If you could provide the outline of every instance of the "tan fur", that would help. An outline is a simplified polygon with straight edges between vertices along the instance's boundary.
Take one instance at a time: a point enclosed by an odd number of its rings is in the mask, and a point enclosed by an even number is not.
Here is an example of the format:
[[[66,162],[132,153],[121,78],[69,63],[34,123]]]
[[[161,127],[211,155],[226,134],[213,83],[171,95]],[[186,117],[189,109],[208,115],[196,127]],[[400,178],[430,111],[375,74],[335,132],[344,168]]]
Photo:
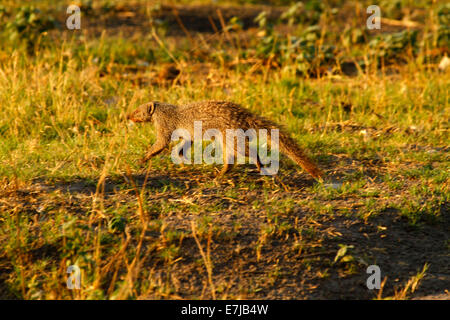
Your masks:
[[[180,106],[154,101],[140,106],[128,116],[128,119],[137,122],[153,122],[155,126],[157,134],[156,142],[149,149],[142,161],[145,162],[168,146],[171,141],[171,135],[174,130],[179,129],[185,129],[194,137],[194,121],[202,121],[202,127],[203,131],[210,129],[217,129],[225,136],[226,129],[241,129],[245,131],[249,129],[267,129],[270,138],[270,129],[279,129],[279,145],[280,151],[288,156],[316,179],[320,179],[322,175],[321,171],[311,161],[297,144],[280,126],[269,120],[260,116],[254,114],[237,104],[231,102],[221,101],[203,101]],[[221,174],[224,174],[229,169],[227,164],[225,163]],[[260,163],[258,159],[257,165],[260,169]]]

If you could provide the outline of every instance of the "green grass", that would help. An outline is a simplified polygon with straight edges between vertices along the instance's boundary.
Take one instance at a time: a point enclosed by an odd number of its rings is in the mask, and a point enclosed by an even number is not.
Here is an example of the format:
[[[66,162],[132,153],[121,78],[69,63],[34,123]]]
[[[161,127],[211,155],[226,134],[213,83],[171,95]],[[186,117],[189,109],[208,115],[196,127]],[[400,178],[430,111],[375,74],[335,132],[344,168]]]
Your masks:
[[[380,245],[401,252],[394,235],[382,233],[404,230],[427,234],[439,245],[448,248],[448,241],[438,233],[448,227],[449,189],[449,74],[437,70],[437,61],[422,59],[427,49],[433,49],[433,42],[415,47],[418,53],[411,55],[406,50],[384,69],[370,53],[369,40],[348,45],[337,33],[327,33],[321,40],[338,48],[337,57],[369,61],[371,66],[352,77],[339,73],[304,76],[296,71],[295,52],[277,44],[264,57],[256,46],[262,41],[255,33],[267,29],[255,30],[226,34],[208,40],[191,33],[198,46],[193,50],[189,38],[176,36],[161,36],[160,41],[139,29],[131,35],[122,32],[102,34],[54,30],[37,42],[32,53],[18,42],[5,40],[0,51],[0,242],[0,297],[25,299],[250,298],[345,298],[344,292],[334,295],[318,285],[337,278],[360,277],[365,284],[364,261],[372,263],[378,258],[375,248]],[[146,170],[136,164],[155,137],[151,125],[128,125],[125,115],[142,102],[153,100],[181,103],[208,99],[232,100],[283,125],[332,180],[342,183],[338,189],[316,183],[285,157],[276,178],[256,175],[251,166],[239,166],[221,183],[213,182],[217,167],[205,165],[180,167],[173,164],[167,154],[154,158]],[[73,264],[81,267],[83,290],[66,289],[66,267]],[[168,61],[183,69],[177,83],[158,79],[158,73]],[[389,279],[401,278],[404,283],[411,275],[392,272],[384,290],[391,295],[398,289]],[[429,272],[446,274],[448,266],[433,255]],[[354,246],[347,258],[332,263],[339,249],[338,244]],[[300,36],[308,24],[277,35],[281,43],[292,36]],[[435,6],[402,1],[402,8],[438,10]],[[34,5],[58,14],[58,8],[43,0]],[[360,289],[353,298],[374,298],[376,294]],[[330,22],[326,6],[318,25]],[[370,231],[355,231],[349,227],[355,223]],[[284,290],[283,282],[295,286],[297,291]],[[373,242],[355,241],[365,233]],[[436,19],[423,13],[419,19]],[[322,66],[325,62],[318,58],[313,63]],[[249,35],[247,46],[240,36]],[[3,31],[0,39],[8,39],[7,31]],[[410,265],[414,272],[424,266]],[[113,8],[122,2],[109,1]],[[419,30],[420,37],[431,30]]]

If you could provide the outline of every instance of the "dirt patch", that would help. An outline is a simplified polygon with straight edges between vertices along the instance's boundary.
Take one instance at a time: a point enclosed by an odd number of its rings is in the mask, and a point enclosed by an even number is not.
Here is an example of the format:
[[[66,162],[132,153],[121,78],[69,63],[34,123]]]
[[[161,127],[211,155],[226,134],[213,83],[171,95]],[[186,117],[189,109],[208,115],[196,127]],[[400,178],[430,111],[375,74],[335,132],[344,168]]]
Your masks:
[[[282,13],[288,8],[284,7],[262,6],[231,6],[197,5],[190,6],[174,5],[171,6],[167,5],[149,7],[143,6],[125,6],[124,5],[108,8],[80,8],[84,14],[82,18],[82,29],[87,31],[91,36],[97,36],[104,32],[111,34],[133,35],[137,33],[144,34],[148,34],[152,25],[164,29],[165,34],[169,36],[186,36],[186,32],[199,33],[216,33],[223,30],[224,26],[228,25],[230,19],[234,17],[238,18],[243,30],[258,26],[254,19],[262,12],[266,12],[266,18],[268,22],[274,22],[279,19]],[[67,15],[63,12],[54,12],[61,26],[64,26]]]
[[[216,32],[223,29],[223,26],[228,24],[231,18],[237,17],[241,23],[244,30],[258,25],[255,19],[261,12],[266,12],[268,22],[272,22],[278,19],[287,8],[267,6],[257,6],[247,7],[243,6],[235,7],[214,6],[206,5],[198,5],[196,6],[163,6],[151,16],[155,19],[160,19],[164,21],[169,25],[171,29],[182,31],[183,26],[188,30],[200,32]]]

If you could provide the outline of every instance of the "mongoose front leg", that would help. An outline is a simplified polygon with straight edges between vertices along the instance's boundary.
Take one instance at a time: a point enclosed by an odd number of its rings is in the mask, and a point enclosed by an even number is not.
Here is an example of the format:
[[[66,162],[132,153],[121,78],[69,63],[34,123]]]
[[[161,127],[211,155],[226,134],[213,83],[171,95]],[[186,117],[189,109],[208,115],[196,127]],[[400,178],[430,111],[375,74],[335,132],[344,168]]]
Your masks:
[[[167,144],[165,140],[157,140],[149,149],[143,158],[141,159],[140,164],[142,165],[144,164],[154,156],[158,154],[162,151],[163,151]]]
[[[231,166],[227,163],[224,163],[221,171],[217,174],[216,178],[219,179],[223,177],[228,171],[229,173],[230,167]]]

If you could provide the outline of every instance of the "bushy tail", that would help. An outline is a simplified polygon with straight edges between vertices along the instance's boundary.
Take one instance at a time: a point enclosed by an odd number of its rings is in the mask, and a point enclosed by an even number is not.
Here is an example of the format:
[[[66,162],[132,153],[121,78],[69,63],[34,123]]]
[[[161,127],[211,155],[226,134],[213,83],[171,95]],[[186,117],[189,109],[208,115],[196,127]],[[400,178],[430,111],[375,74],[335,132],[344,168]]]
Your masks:
[[[319,180],[322,179],[323,175],[321,171],[305,154],[302,149],[298,146],[296,142],[286,134],[280,131],[279,141],[279,145],[280,151],[286,155],[299,165],[306,171],[310,174],[315,178]]]
[[[270,137],[271,129],[279,129],[279,147],[280,151],[286,155],[299,165],[306,171],[318,180],[322,180],[323,174],[319,168],[307,157],[303,151],[293,139],[282,129],[280,129],[280,126],[269,120],[258,116],[253,116],[252,121],[249,125],[249,127],[268,129],[268,137]]]

